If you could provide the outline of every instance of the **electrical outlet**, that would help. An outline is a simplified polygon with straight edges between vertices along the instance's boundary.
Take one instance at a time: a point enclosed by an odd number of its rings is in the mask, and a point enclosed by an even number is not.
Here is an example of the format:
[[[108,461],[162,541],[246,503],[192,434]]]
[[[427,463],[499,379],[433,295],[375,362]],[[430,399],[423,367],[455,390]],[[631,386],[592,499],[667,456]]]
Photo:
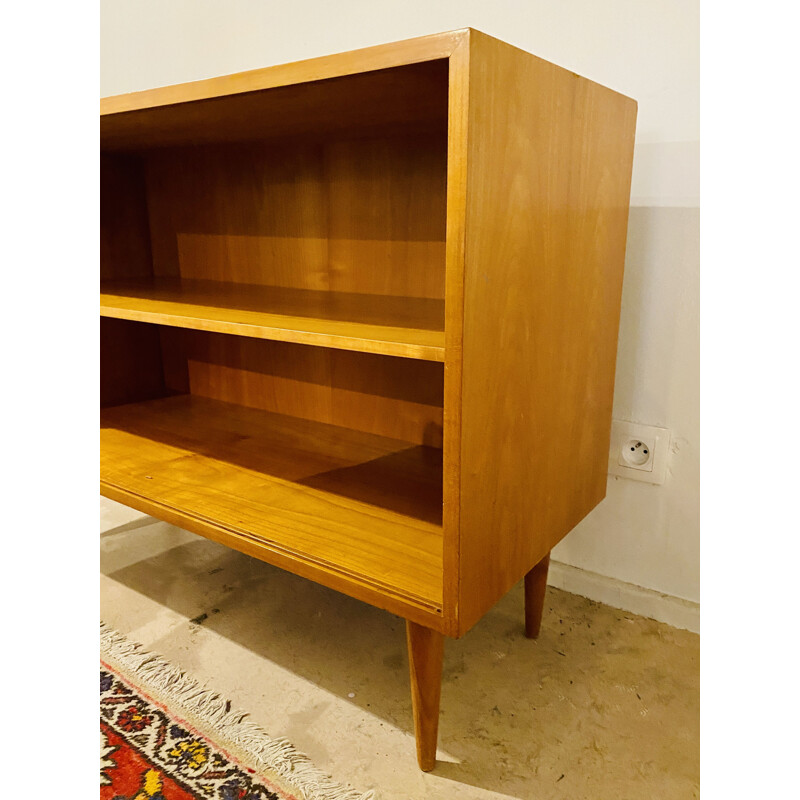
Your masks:
[[[612,420],[611,443],[609,458],[609,474],[661,485],[665,480],[670,440],[670,430],[618,420]]]
[[[640,438],[636,436],[620,438],[618,464],[623,467],[649,472],[653,472],[655,443],[651,437],[644,436]]]

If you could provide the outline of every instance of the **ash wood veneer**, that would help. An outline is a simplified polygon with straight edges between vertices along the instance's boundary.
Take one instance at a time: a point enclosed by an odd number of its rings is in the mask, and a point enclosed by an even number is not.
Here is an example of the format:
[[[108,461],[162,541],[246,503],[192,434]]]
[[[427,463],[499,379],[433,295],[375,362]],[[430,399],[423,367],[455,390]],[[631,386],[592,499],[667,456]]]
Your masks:
[[[635,101],[474,30],[468,29],[292,64],[101,100],[101,490],[105,495],[406,618],[418,760],[424,771],[434,767],[444,638],[464,635],[515,583],[525,578],[527,636],[539,634],[550,549],[604,497],[636,111]]]

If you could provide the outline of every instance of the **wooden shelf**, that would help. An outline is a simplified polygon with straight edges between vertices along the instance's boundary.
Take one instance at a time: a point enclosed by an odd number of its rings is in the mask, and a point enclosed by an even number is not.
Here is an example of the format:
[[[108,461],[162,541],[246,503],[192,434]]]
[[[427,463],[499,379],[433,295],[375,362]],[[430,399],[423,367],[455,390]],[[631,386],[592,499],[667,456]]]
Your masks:
[[[101,284],[100,316],[267,339],[434,361],[444,362],[444,301],[436,299],[336,292],[249,285],[202,280],[146,279],[106,281]]]
[[[359,597],[376,592],[437,614],[442,608],[442,458],[440,450],[326,424],[275,414],[187,394],[104,409],[101,413],[101,491],[105,495],[284,567],[290,562],[292,570]]]

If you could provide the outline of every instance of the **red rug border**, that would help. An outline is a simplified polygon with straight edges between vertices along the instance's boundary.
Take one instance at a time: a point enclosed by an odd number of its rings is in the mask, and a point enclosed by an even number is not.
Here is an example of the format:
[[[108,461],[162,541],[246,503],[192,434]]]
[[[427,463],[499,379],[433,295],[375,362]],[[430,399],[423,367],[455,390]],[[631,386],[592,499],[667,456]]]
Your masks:
[[[130,679],[127,672],[121,670],[100,657],[100,663],[118,677],[127,682],[147,700],[159,708],[171,718],[188,728],[193,734],[200,737],[218,750],[232,762],[240,768],[254,775],[260,780],[265,783],[270,790],[282,795],[288,800],[305,800],[301,797],[288,793],[281,787],[275,784],[252,767],[245,764],[238,758],[233,755],[225,748],[170,709],[163,703],[155,699],[135,681]]]

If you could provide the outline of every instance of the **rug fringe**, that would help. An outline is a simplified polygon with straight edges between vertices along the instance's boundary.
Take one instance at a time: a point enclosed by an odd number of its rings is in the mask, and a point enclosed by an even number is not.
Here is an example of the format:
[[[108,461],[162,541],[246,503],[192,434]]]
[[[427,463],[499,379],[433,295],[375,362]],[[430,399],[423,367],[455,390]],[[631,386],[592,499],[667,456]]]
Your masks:
[[[303,793],[305,800],[375,800],[374,790],[363,793],[341,786],[318,768],[286,739],[272,739],[262,728],[246,719],[247,713],[230,709],[230,703],[216,692],[205,688],[194,679],[161,657],[145,650],[140,644],[132,642],[102,622],[100,628],[101,651],[134,675],[139,676],[170,700],[183,708],[253,758],[255,767],[260,766],[267,770],[272,770]]]

